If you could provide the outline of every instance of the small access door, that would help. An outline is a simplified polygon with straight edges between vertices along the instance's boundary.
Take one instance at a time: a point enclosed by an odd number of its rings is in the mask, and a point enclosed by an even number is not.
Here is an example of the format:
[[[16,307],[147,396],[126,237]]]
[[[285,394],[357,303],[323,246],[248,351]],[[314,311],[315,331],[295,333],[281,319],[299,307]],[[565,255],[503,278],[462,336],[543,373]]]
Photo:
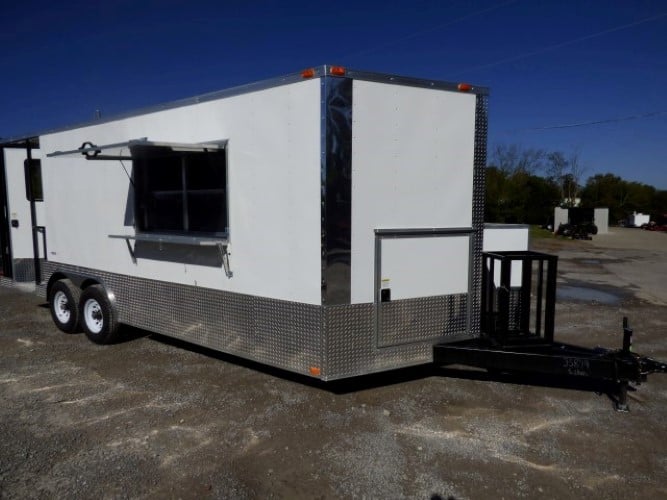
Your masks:
[[[0,266],[3,276],[17,282],[26,283],[32,281],[40,283],[40,275],[41,261],[46,257],[45,244],[45,229],[37,223],[42,218],[43,210],[41,203],[43,198],[38,138],[33,137],[0,144]]]
[[[436,228],[432,229],[375,229],[375,325],[378,348],[468,335],[471,327],[472,272],[473,230],[469,228]]]

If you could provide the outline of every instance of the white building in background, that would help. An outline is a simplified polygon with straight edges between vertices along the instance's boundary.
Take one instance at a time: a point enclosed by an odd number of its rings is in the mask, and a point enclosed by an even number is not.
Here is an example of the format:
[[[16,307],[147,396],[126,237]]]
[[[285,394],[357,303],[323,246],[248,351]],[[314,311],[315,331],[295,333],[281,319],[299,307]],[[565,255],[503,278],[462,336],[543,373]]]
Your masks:
[[[606,234],[609,230],[609,212],[608,208],[596,208],[590,209],[592,213],[590,217],[593,223],[597,228],[597,234]],[[565,224],[573,223],[570,212],[568,208],[555,207],[554,212],[554,219],[553,232],[556,233],[560,225]],[[586,210],[584,209],[574,208],[577,210]]]

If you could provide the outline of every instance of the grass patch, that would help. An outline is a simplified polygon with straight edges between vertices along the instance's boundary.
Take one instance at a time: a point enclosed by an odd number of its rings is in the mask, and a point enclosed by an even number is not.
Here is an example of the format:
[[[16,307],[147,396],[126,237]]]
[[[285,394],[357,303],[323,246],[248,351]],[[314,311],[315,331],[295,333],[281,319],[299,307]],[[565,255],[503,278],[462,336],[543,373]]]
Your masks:
[[[546,229],[542,229],[539,225],[531,225],[529,229],[529,236],[531,240],[537,239],[554,238],[554,234],[550,231]]]

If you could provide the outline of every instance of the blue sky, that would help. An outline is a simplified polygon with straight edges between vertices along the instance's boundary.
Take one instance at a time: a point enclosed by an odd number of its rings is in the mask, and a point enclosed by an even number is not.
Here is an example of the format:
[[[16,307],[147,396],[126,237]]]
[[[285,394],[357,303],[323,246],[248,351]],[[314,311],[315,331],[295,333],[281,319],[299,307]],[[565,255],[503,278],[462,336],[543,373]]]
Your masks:
[[[128,0],[40,2],[27,0],[3,5],[0,38],[0,137],[12,137],[92,119],[97,108],[104,116],[297,71],[307,67],[328,63],[359,69],[452,81],[464,81],[491,87],[489,147],[502,143],[569,153],[577,151],[588,175],[608,172],[667,190],[667,4],[663,1],[490,0],[336,1],[132,1]],[[548,127],[607,120],[620,119],[609,123],[563,128]]]

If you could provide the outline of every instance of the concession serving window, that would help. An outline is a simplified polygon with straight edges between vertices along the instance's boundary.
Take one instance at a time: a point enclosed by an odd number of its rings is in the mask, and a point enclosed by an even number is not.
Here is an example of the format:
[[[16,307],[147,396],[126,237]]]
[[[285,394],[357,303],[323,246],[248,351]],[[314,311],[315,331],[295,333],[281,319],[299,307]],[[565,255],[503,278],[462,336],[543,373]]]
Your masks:
[[[125,142],[100,146],[87,142],[75,150],[50,153],[48,157],[82,155],[89,160],[115,160],[132,162],[132,182],[134,190],[136,229],[138,233],[154,233],[189,236],[228,237],[228,223],[227,168],[226,140],[203,143],[177,143],[149,141],[144,138]]]
[[[88,141],[75,150],[52,152],[47,157],[77,156],[82,155],[89,161],[119,161],[127,173],[126,161],[131,161],[132,170],[130,180],[134,190],[134,216],[136,235],[109,235],[109,237],[126,239],[134,261],[134,252],[130,244],[130,240],[197,246],[219,246],[227,272],[228,270],[228,201],[226,140],[203,143],[179,143],[150,141],[143,138],[119,143],[98,146]]]

